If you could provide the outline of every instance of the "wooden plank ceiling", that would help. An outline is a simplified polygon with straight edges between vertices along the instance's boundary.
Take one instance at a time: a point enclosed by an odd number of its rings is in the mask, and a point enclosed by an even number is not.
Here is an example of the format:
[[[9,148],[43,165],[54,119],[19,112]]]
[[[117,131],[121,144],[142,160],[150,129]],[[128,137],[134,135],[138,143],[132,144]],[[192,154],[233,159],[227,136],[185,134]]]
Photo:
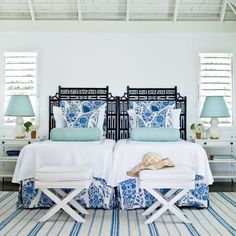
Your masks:
[[[219,21],[223,22],[228,21],[236,21],[236,0],[0,0],[0,20],[19,20],[38,21],[47,20],[90,21]]]

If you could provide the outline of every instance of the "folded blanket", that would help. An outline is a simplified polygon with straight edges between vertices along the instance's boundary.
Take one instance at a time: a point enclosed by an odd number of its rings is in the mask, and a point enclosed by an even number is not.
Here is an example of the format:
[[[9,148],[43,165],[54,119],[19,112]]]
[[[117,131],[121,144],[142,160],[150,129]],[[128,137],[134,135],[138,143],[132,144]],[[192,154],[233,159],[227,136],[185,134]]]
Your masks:
[[[139,173],[141,170],[150,169],[150,170],[159,169],[166,167],[174,167],[174,166],[173,162],[166,157],[164,157],[157,153],[153,152],[149,152],[145,154],[142,160],[142,162],[137,165],[131,170],[127,172],[127,176],[128,175],[132,177],[138,177]]]

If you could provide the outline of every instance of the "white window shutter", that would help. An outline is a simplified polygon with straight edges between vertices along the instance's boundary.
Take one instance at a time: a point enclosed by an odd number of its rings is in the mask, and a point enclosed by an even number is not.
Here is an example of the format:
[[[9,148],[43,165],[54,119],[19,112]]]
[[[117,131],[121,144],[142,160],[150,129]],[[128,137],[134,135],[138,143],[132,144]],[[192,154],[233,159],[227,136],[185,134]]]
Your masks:
[[[34,124],[38,123],[36,119],[38,112],[37,85],[37,53],[33,52],[22,53],[18,52],[4,53],[5,61],[5,79],[4,83],[5,87],[4,94],[4,110],[6,110],[11,95],[29,95],[36,116],[23,119],[26,121],[30,121]],[[4,125],[15,125],[15,117],[4,117]]]
[[[199,87],[200,111],[202,110],[203,104],[206,96],[224,96],[226,103],[230,113],[230,118],[219,118],[219,122],[220,122],[219,126],[232,126],[232,54],[220,53],[201,53],[200,56],[200,85]],[[211,119],[205,118],[201,118],[202,123],[208,125]]]

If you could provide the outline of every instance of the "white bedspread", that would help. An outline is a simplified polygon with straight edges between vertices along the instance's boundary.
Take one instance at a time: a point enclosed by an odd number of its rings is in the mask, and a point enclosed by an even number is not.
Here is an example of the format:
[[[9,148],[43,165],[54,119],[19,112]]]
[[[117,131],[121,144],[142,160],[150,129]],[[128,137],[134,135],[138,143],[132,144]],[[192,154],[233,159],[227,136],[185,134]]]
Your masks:
[[[38,143],[31,144],[26,146],[22,149],[18,158],[15,170],[12,181],[16,183],[20,181],[25,179],[34,177],[35,170],[41,167],[48,165],[60,165],[87,164],[91,164],[93,168],[93,176],[101,178],[108,180],[109,173],[112,163],[113,149],[116,141],[107,139],[106,140],[90,142],[58,142],[46,141]]]
[[[144,154],[148,152],[156,152],[162,155],[167,157],[177,165],[184,165],[188,166],[193,169],[196,175],[200,175],[204,177],[204,182],[207,184],[213,184],[213,179],[212,175],[205,150],[198,144],[193,143],[185,141],[171,142],[142,142],[126,140],[119,140],[116,145],[114,150],[113,165],[111,171],[110,177],[108,183],[112,186],[117,186],[121,182],[132,177],[126,175],[127,171],[130,170],[142,160]]]

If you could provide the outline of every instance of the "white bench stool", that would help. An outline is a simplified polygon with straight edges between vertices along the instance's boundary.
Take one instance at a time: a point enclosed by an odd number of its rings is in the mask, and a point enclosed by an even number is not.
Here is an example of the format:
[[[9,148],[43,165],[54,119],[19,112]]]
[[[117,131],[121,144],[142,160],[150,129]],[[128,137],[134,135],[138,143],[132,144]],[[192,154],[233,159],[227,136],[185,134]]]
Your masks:
[[[71,206],[72,206],[76,209],[83,214],[88,214],[87,210],[84,208],[77,202],[73,198],[76,196],[84,189],[88,189],[91,184],[92,180],[92,169],[90,165],[71,165],[69,166],[47,166],[40,168],[35,171],[35,187],[38,188],[48,196],[52,200],[55,202],[55,206],[54,206],[38,221],[45,222],[58,211],[62,209],[68,213],[75,221],[80,222],[86,222]],[[67,194],[61,189],[75,189]]]
[[[190,190],[195,188],[194,180],[195,178],[195,174],[191,168],[184,166],[175,166],[177,167],[165,168],[157,170],[144,170],[140,172],[139,177],[140,188],[142,188],[146,190],[158,200],[145,211],[142,215],[148,215],[161,205],[163,206],[155,213],[145,221],[146,224],[150,224],[165,212],[165,211],[170,210],[179,218],[185,223],[191,223],[186,217],[183,213],[175,204],[178,200],[182,197]],[[160,191],[156,189],[171,189],[163,196]]]

